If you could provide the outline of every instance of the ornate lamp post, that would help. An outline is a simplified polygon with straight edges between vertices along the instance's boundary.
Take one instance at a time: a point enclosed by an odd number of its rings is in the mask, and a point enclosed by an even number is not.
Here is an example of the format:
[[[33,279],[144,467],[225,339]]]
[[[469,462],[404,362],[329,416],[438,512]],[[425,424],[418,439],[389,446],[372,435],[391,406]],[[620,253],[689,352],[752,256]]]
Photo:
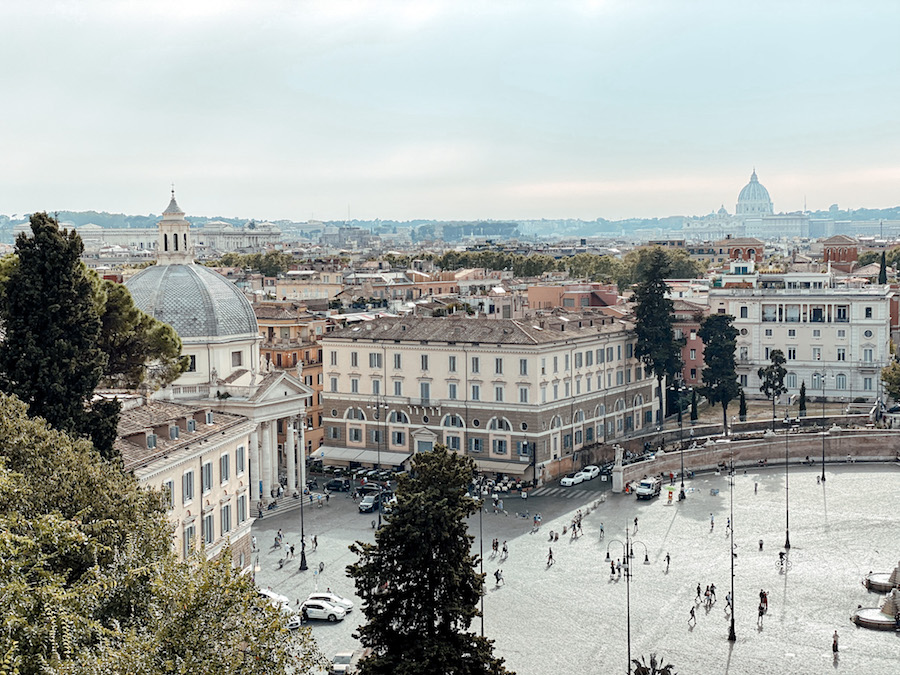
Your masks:
[[[304,512],[303,505],[305,498],[305,491],[306,487],[305,485],[301,487],[300,496],[300,509],[301,531],[301,553],[299,571],[306,571],[308,568],[305,552],[306,542],[305,544]]]
[[[633,543],[639,543],[645,548],[645,554],[644,565],[650,565],[648,550],[644,542],[635,540],[630,537],[628,527],[626,524],[626,537],[625,542],[615,539],[609,541],[607,549],[606,561],[611,562],[609,548],[609,544],[616,543],[623,547],[623,561],[625,570],[626,586],[626,609],[627,631],[627,674],[631,675],[632,670],[631,647],[630,604],[630,580],[632,573],[631,561],[634,557],[633,548]]]
[[[733,642],[736,641],[735,624],[735,597],[734,582],[735,578],[734,569],[734,561],[735,557],[734,550],[734,532],[735,524],[733,507],[734,485],[735,478],[734,465],[734,449],[732,445],[730,475],[730,525],[731,565],[731,615],[728,640]]]
[[[788,411],[786,410],[784,422],[785,428],[785,480],[786,484],[785,488],[786,494],[786,528],[785,549],[790,549],[791,547],[789,536],[789,449],[789,435],[791,422]]]
[[[825,455],[826,437],[825,406],[826,373],[825,373],[824,368],[821,374],[822,384],[822,424],[823,428],[822,441],[822,471],[821,480],[824,484],[826,478],[825,475]]]

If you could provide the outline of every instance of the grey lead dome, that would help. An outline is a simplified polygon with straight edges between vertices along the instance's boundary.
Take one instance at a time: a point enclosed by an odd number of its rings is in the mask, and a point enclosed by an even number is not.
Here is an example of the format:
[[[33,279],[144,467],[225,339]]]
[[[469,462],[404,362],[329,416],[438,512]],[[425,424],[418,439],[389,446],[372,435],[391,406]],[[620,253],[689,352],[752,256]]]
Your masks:
[[[258,334],[258,324],[251,305],[238,288],[219,274],[203,266],[191,264],[187,265],[155,265],[147,268],[126,282],[137,306],[145,312],[172,326],[181,338],[222,337]]]

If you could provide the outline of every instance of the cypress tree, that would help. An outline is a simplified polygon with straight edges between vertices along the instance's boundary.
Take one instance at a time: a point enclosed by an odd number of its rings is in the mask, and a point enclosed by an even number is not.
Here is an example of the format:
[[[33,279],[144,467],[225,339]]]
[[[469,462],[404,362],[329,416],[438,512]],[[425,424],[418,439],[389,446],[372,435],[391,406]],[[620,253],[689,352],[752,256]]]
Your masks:
[[[886,255],[885,251],[882,251],[880,259],[880,265],[878,279],[878,284],[886,284],[887,282]]]
[[[733,325],[733,317],[725,314],[711,314],[704,319],[698,333],[704,344],[704,358],[706,365],[702,370],[703,394],[710,403],[721,405],[723,413],[723,429],[727,429],[727,409],[730,402],[739,396],[740,388],[737,379],[735,357],[737,330]]]

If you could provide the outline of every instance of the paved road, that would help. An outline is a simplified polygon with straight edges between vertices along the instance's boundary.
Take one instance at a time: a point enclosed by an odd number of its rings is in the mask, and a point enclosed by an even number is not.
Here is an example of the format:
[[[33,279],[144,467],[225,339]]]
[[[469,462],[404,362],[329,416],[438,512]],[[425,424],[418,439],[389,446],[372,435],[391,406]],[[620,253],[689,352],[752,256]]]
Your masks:
[[[867,593],[859,581],[870,570],[890,570],[900,559],[900,467],[846,465],[829,467],[825,486],[816,484],[816,468],[792,468],[790,476],[791,571],[781,575],[774,565],[785,536],[785,487],[783,471],[774,468],[738,474],[734,488],[736,563],[736,644],[727,642],[728,621],[723,601],[730,583],[730,539],[724,535],[730,505],[727,476],[707,475],[688,481],[688,500],[668,505],[664,498],[642,503],[623,495],[613,495],[593,509],[605,485],[598,480],[571,488],[552,486],[535,490],[527,500],[507,498],[504,505],[511,515],[480,514],[486,554],[485,634],[496,640],[495,649],[519,675],[568,672],[593,673],[624,672],[626,664],[626,583],[610,578],[606,552],[621,558],[624,527],[639,519],[635,554],[642,560],[645,548],[651,565],[637,564],[631,586],[632,656],[656,652],[684,673],[821,673],[834,670],[856,673],[895,675],[900,657],[900,635],[857,629],[848,622],[849,613],[858,605],[875,606],[880,596]],[[306,535],[318,534],[319,550],[310,554],[310,567],[325,561],[322,577],[296,572],[296,563],[277,571],[278,552],[263,551],[257,581],[293,598],[304,597],[318,583],[350,596],[353,590],[343,568],[355,559],[346,546],[356,539],[372,540],[371,516],[358,514],[351,500],[337,496],[326,508],[306,510]],[[356,609],[343,624],[314,624],[313,632],[327,656],[356,644],[351,635],[363,615]],[[290,541],[299,541],[299,513],[259,521],[253,528],[262,545],[270,546],[278,527],[284,527]],[[592,511],[584,517],[584,536],[574,540],[562,535],[553,545],[555,565],[546,567],[549,530],[561,531],[579,508]],[[696,627],[688,628],[687,620],[697,584],[716,583],[718,600],[709,612],[698,606]],[[491,539],[507,540],[511,555],[502,563],[489,557]],[[756,608],[761,587],[769,592],[769,612],[758,629]],[[840,660],[832,661],[831,634],[840,631]],[[532,514],[542,513],[543,527],[532,535]],[[507,583],[497,589],[492,574],[500,566]],[[479,516],[469,522],[478,549]],[[671,568],[666,574],[664,557],[671,553]],[[528,518],[516,517],[515,511],[530,513]],[[710,512],[715,515],[715,527],[710,529]],[[758,551],[758,539],[764,539],[764,551]],[[607,537],[599,538],[601,521]]]

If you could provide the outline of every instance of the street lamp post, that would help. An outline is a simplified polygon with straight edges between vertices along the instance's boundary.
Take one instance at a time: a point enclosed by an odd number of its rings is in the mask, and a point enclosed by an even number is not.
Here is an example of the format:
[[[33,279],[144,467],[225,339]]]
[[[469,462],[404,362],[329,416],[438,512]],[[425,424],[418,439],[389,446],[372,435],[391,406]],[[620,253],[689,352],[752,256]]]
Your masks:
[[[826,438],[825,405],[826,374],[824,369],[821,374],[822,382],[822,425],[823,429],[822,440],[822,471],[821,480],[824,484],[826,478],[825,475],[825,452]]]
[[[791,547],[789,536],[789,449],[789,434],[791,421],[787,410],[786,410],[784,422],[785,426],[785,479],[786,485],[785,489],[786,493],[786,528],[785,549],[790,549]]]
[[[301,554],[299,571],[305,571],[308,569],[305,551],[306,544],[305,541],[304,516],[304,508],[303,504],[305,499],[305,493],[306,487],[305,485],[301,487],[300,494],[300,509],[301,531]]]
[[[679,501],[685,499],[684,472],[684,458],[683,435],[683,411],[682,406],[683,398],[683,393],[686,389],[684,385],[683,379],[679,378],[678,395],[678,411],[679,433],[680,460],[681,462],[681,483],[679,497]],[[693,436],[693,430],[691,430],[691,436]]]
[[[616,543],[623,547],[623,561],[625,570],[626,586],[626,611],[627,633],[627,674],[631,675],[632,670],[631,647],[630,603],[630,580],[632,573],[631,560],[634,556],[633,551],[633,543],[639,543],[645,548],[645,556],[644,565],[650,565],[648,550],[644,542],[632,539],[626,524],[626,537],[625,542],[615,539],[609,541],[607,549],[606,561],[611,562],[609,548],[609,544]]]
[[[478,504],[479,512],[479,545],[480,553],[479,557],[480,573],[482,576],[482,585],[480,602],[481,610],[480,615],[481,633],[481,637],[484,638],[484,584],[483,561],[483,537],[482,516],[484,508],[484,499],[480,499]]]
[[[735,557],[734,550],[734,532],[735,524],[733,507],[734,485],[735,480],[734,461],[734,449],[732,445],[731,459],[730,480],[730,534],[731,556],[731,614],[728,640],[733,642],[736,641],[735,624],[735,597],[734,582],[735,578],[734,569],[734,561]]]

